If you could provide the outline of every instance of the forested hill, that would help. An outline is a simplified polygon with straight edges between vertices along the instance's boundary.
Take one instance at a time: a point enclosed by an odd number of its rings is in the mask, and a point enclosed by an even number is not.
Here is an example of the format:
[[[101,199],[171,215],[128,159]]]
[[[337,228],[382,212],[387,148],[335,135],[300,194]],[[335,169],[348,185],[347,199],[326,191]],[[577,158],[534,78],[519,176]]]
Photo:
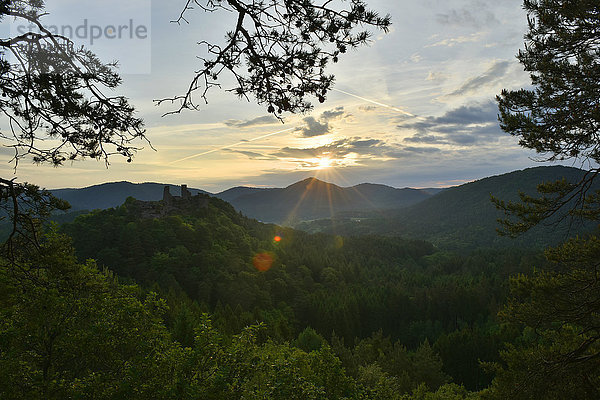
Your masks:
[[[157,201],[162,199],[164,187],[169,186],[172,194],[176,195],[180,195],[180,188],[176,186],[157,183],[143,183],[137,184],[123,181],[117,182],[105,183],[84,188],[70,189],[59,189],[51,190],[53,195],[69,202],[72,211],[83,210],[105,209],[119,206],[124,203],[128,197],[133,197],[139,200],[148,201]],[[193,195],[200,193],[208,193],[199,189],[189,189]]]
[[[156,291],[168,301],[169,309],[166,321],[175,338],[186,346],[193,343],[195,325],[202,311],[211,312],[218,328],[229,334],[236,334],[245,326],[261,321],[266,322],[268,337],[277,342],[292,342],[307,350],[318,348],[327,338],[349,373],[356,377],[366,367],[375,363],[391,376],[398,376],[398,393],[408,393],[424,381],[432,389],[451,379],[474,389],[488,385],[492,376],[480,369],[478,359],[496,361],[503,342],[514,338],[515,332],[498,329],[494,323],[498,308],[507,296],[506,277],[517,272],[524,272],[543,262],[536,253],[520,251],[450,254],[437,251],[427,242],[390,237],[372,236],[349,238],[323,234],[311,234],[261,223],[243,216],[222,200],[210,197],[207,206],[180,212],[173,210],[163,218],[145,218],[140,203],[131,198],[120,207],[82,215],[61,229],[72,237],[79,260],[96,259],[101,267],[108,267],[124,281],[132,280]]]
[[[395,209],[413,205],[428,198],[432,195],[424,190],[406,188],[399,189],[377,184],[362,184],[351,187],[342,187],[321,181],[315,178],[309,178],[284,188],[265,189],[239,188],[215,195],[230,202],[234,207],[250,217],[267,222],[291,224],[299,221],[330,217],[336,213],[344,211],[365,211]]]
[[[560,223],[552,221],[539,225],[519,238],[513,239],[499,236],[496,231],[499,226],[498,219],[504,218],[503,213],[496,209],[491,200],[491,195],[504,201],[517,200],[519,191],[532,195],[536,194],[537,185],[543,182],[550,182],[564,178],[571,182],[578,182],[585,172],[579,169],[560,166],[530,168],[483,179],[445,190],[413,206],[400,210],[383,213],[342,214],[331,220],[324,220],[301,224],[297,227],[311,232],[322,231],[349,235],[372,234],[381,234],[425,239],[445,248],[463,248],[519,246],[543,248],[548,245],[558,244],[567,237],[595,228],[595,225],[582,225],[580,221],[567,219]]]
[[[237,187],[212,195],[232,204],[235,208],[248,216],[262,221],[280,224],[329,217],[338,212],[347,211],[367,211],[399,208],[415,204],[429,197],[439,189],[423,190],[406,188],[398,189],[383,185],[367,183],[345,188],[313,178],[309,178],[284,188],[271,188]],[[105,209],[121,205],[128,196],[145,201],[157,201],[162,199],[164,186],[170,186],[172,194],[179,195],[180,187],[156,183],[135,184],[128,182],[114,182],[78,189],[58,189],[50,191],[56,196],[68,201],[72,207],[72,211],[82,210]],[[211,194],[199,189],[189,189],[192,194],[202,193]]]

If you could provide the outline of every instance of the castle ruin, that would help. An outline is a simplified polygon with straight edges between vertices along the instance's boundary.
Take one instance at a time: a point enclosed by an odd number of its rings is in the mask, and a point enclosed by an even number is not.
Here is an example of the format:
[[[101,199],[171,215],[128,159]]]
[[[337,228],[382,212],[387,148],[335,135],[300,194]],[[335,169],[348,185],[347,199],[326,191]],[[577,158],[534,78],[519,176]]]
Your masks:
[[[180,196],[175,196],[170,193],[170,186],[165,186],[163,190],[163,196],[162,201],[142,201],[136,200],[136,204],[140,209],[142,218],[158,218],[179,212],[192,212],[200,209],[204,209],[208,208],[209,200],[209,196],[205,194],[197,194],[194,197],[185,184],[180,186]]]
[[[190,200],[197,196],[192,196],[191,192],[187,189],[187,185],[183,184],[185,185],[181,185],[180,196],[175,196],[171,195],[169,186],[165,186],[163,192],[163,203],[167,205],[173,205],[175,201],[186,200]]]

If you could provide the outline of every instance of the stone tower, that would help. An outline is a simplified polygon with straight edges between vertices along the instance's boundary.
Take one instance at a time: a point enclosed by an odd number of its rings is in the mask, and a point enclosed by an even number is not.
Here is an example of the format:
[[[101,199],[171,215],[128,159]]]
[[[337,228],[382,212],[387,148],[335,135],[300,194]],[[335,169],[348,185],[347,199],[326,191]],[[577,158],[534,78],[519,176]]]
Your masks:
[[[187,185],[181,185],[181,198],[184,199],[191,199],[191,192],[187,189]]]
[[[163,192],[163,201],[165,205],[172,205],[173,201],[173,196],[170,194],[170,190],[169,186],[165,186]]]

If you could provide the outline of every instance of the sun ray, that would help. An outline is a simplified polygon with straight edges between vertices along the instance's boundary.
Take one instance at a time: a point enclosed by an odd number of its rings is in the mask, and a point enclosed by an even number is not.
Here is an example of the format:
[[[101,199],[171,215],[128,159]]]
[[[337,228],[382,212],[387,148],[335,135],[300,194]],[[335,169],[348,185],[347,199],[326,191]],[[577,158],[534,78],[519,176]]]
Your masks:
[[[297,211],[300,206],[304,201],[309,192],[311,187],[314,183],[316,178],[312,178],[311,180],[305,188],[304,191],[296,204],[290,212],[284,222],[284,225],[290,225],[290,224],[293,220],[293,219],[296,215]]]

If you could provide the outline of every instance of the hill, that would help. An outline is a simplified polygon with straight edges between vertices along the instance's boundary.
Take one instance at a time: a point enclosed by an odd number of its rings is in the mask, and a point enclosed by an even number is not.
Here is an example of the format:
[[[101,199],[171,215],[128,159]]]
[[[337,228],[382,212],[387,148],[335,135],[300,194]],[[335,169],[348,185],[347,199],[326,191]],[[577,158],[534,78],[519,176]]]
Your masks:
[[[534,195],[538,184],[563,178],[573,182],[580,180],[585,171],[574,168],[558,166],[531,168],[486,178],[445,190],[423,201],[408,208],[381,213],[352,213],[340,214],[332,219],[300,224],[298,228],[311,232],[322,231],[349,235],[370,234],[376,233],[388,235],[412,237],[428,240],[439,246],[447,248],[473,248],[481,246],[519,246],[524,245],[538,247],[557,244],[569,236],[595,227],[590,225],[583,225],[578,221],[552,221],[538,226],[516,240],[498,236],[496,230],[499,226],[497,220],[504,217],[495,207],[491,201],[491,196],[506,200],[517,200],[519,191]]]
[[[495,361],[505,335],[478,328],[492,322],[507,293],[505,282],[507,277],[542,262],[537,252],[510,249],[505,251],[480,251],[472,254],[440,252],[427,242],[394,237],[370,236],[342,238],[334,235],[312,234],[261,223],[243,216],[225,201],[210,196],[198,196],[207,201],[198,207],[179,207],[176,203],[187,203],[182,198],[170,206],[162,202],[141,202],[130,198],[120,207],[78,216],[74,222],[62,226],[62,231],[72,237],[78,258],[82,260],[95,259],[100,267],[110,269],[123,282],[137,282],[147,291],[158,292],[166,301],[166,322],[174,337],[187,347],[193,345],[203,313],[210,312],[217,328],[229,335],[238,334],[245,326],[259,322],[267,323],[260,337],[268,337],[279,343],[296,343],[308,349],[329,337],[336,354],[345,354],[342,365],[354,375],[377,359],[383,365],[392,365],[409,350],[433,355],[432,348],[439,353],[447,374],[456,382],[467,387],[483,387],[489,385],[490,376],[480,372],[478,360]],[[410,364],[393,373],[399,374],[418,369]],[[402,390],[408,393],[418,386],[412,383],[405,383]],[[147,211],[155,208],[163,210],[158,217],[150,216]],[[373,346],[383,341],[390,341],[381,351]],[[455,336],[466,327],[470,330],[467,336]],[[452,351],[460,341],[460,354]],[[389,347],[398,340],[398,347]]]
[[[351,187],[342,187],[321,181],[315,178],[309,178],[284,188],[263,189],[249,188],[234,188],[215,196],[229,202],[238,210],[248,216],[263,221],[291,225],[300,221],[330,217],[335,214],[346,211],[366,211],[396,209],[412,205],[431,197],[431,194],[424,190],[406,188],[398,189],[383,185],[365,183]]]
[[[240,187],[235,187],[219,193],[214,196],[230,203],[236,199],[242,196],[257,193],[267,189],[250,187],[238,186]]]
[[[368,211],[400,208],[415,204],[432,196],[438,189],[398,189],[383,185],[365,183],[352,187],[345,188],[313,178],[309,178],[284,188],[273,188],[235,187],[214,195],[199,189],[189,189],[192,195],[200,193],[208,194],[230,203],[239,211],[252,218],[267,222],[291,224],[301,221],[330,217],[336,213],[348,211]],[[179,194],[179,187],[158,183],[146,183],[136,184],[124,181],[108,183],[77,189],[62,189],[50,190],[55,196],[68,201],[72,206],[71,211],[114,208],[122,204],[129,196],[144,201],[157,201],[162,199],[164,186],[169,186],[172,194]]]
[[[169,185],[171,193],[175,194],[179,194],[180,188],[176,186],[157,183],[145,183],[137,184],[123,181],[117,182],[105,183],[84,188],[72,189],[73,188],[51,190],[52,194],[57,197],[68,201],[71,205],[71,211],[84,210],[105,209],[119,206],[124,203],[127,197],[133,197],[139,200],[146,201],[157,201],[162,199],[164,187]],[[188,189],[194,195],[200,193],[209,193],[198,189]]]

